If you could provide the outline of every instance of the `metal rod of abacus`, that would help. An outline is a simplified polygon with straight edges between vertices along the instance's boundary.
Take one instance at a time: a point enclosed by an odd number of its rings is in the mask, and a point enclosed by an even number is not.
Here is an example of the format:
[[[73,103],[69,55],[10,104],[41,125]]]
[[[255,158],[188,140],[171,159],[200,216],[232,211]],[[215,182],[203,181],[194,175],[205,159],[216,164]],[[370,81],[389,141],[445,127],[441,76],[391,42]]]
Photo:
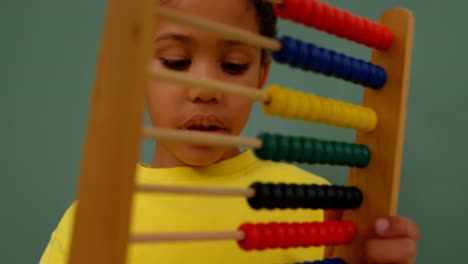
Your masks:
[[[262,147],[262,142],[260,139],[228,135],[225,135],[184,130],[178,130],[154,127],[148,128],[143,128],[142,133],[143,138],[152,138],[160,140],[170,141],[174,141],[186,143],[217,146],[241,146],[254,148],[258,148]]]
[[[250,198],[255,196],[255,190],[250,188],[246,189],[234,188],[223,188],[205,187],[191,186],[155,185],[157,184],[149,185],[145,184],[141,184],[136,186],[136,190],[142,192],[147,192],[170,193],[186,194],[209,195],[236,196],[238,196]]]
[[[216,80],[201,79],[197,77],[187,73],[182,73],[161,69],[155,69],[151,68],[150,72],[153,77],[163,81],[167,81],[176,83],[182,85],[191,86],[202,87],[206,89],[214,91],[218,91],[241,96],[251,99],[255,101],[260,101],[264,102],[268,101],[268,97],[265,92],[260,90],[255,87],[251,87],[242,85],[235,84],[228,82]]]
[[[192,241],[215,240],[244,240],[245,236],[244,232],[240,231],[224,231],[219,232],[195,232],[173,233],[150,233],[134,234],[130,236],[130,242],[147,243],[152,243],[172,241]]]

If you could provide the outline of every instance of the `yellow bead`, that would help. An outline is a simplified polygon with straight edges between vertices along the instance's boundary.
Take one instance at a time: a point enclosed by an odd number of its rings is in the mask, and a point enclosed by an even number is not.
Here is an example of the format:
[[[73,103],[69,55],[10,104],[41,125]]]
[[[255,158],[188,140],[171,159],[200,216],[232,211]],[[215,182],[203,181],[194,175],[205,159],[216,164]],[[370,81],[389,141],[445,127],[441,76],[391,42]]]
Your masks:
[[[301,93],[299,99],[299,107],[300,111],[296,114],[298,114],[297,118],[303,120],[308,120],[307,117],[308,117],[308,113],[310,110],[310,101],[307,95],[308,94]]]
[[[377,124],[377,116],[374,110],[370,108],[366,108],[365,110],[367,117],[367,122],[365,128],[365,130],[369,132],[375,129]]]
[[[295,118],[300,110],[299,107],[299,98],[298,93],[292,90],[289,90],[285,95],[287,102],[286,106],[288,106],[283,109],[284,110],[283,115],[285,117]]]
[[[282,94],[282,88],[277,85],[270,85],[265,91],[266,94],[270,101],[266,102],[262,102],[262,107],[263,111],[270,115],[278,115],[283,112],[283,109],[286,105],[286,99]]]
[[[310,104],[310,109],[308,112],[308,121],[318,121],[320,116],[322,112],[322,104],[318,97],[313,94],[311,94],[308,96]]]

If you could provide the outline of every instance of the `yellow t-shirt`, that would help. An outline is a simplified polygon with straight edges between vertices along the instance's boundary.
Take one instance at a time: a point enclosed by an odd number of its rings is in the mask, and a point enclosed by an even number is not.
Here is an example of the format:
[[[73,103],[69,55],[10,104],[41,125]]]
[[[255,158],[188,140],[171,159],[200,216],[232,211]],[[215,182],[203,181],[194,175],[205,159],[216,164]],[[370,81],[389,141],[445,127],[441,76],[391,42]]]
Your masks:
[[[245,197],[208,196],[136,193],[134,196],[130,232],[167,232],[234,231],[244,222],[260,223],[267,222],[296,222],[323,221],[323,210],[253,210],[249,206]],[[247,188],[254,181],[281,183],[303,183],[330,184],[326,180],[292,165],[260,160],[249,150],[235,157],[210,166],[201,168],[185,167],[156,169],[140,164],[137,169],[137,182],[141,184],[165,184],[185,186],[202,186]],[[128,263],[133,264],[157,263],[161,264],[212,263],[236,264],[243,263],[283,264],[322,259],[324,252],[324,247],[284,249],[268,249],[261,251],[242,251],[234,240],[225,241],[205,241],[158,243],[129,244]],[[66,212],[52,235],[49,243],[41,259],[40,264],[63,264],[68,254],[75,209],[75,203]]]

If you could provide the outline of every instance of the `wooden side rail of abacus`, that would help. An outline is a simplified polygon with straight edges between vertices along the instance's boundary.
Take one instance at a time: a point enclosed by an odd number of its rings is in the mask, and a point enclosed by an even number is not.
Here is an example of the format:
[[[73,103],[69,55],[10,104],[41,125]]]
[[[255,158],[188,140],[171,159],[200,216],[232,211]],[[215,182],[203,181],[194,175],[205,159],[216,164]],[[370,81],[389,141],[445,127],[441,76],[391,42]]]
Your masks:
[[[109,0],[107,8],[95,85],[92,99],[77,195],[77,208],[69,259],[70,264],[124,264],[129,240],[129,221],[132,195],[134,191],[134,176],[139,154],[145,95],[150,76],[148,70],[151,56],[153,31],[155,24],[155,13],[156,5],[154,0]]]
[[[363,169],[350,169],[348,184],[357,186],[363,192],[364,200],[360,209],[345,211],[343,218],[355,222],[358,228],[358,236],[351,245],[336,247],[334,256],[343,258],[349,264],[365,263],[363,253],[364,247],[363,242],[370,234],[371,228],[379,217],[396,214],[397,209],[404,138],[412,54],[414,27],[414,17],[407,9],[397,8],[386,11],[380,18],[380,23],[391,29],[394,34],[394,43],[390,49],[382,52],[373,49],[371,61],[375,64],[382,66],[387,72],[388,79],[386,84],[383,88],[378,90],[366,89],[364,94],[363,105],[374,109],[379,119],[376,129],[370,133],[358,132],[356,142],[365,144],[370,148],[372,156],[369,166]]]

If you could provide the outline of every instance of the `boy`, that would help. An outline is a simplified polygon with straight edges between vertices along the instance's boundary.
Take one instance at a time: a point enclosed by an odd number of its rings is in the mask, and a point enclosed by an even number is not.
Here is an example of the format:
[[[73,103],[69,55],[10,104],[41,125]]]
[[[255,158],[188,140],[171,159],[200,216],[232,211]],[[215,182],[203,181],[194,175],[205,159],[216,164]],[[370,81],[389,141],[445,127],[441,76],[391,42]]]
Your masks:
[[[157,142],[151,166],[139,164],[137,171],[137,182],[141,184],[161,184],[195,186],[221,186],[245,188],[255,181],[270,182],[327,184],[326,180],[290,165],[258,160],[250,151],[241,152],[238,148],[196,146],[179,143]],[[235,230],[243,222],[303,222],[320,221],[339,218],[339,213],[316,210],[295,210],[253,211],[247,205],[245,199],[219,197],[215,198],[198,196],[151,194],[136,194],[133,200],[131,232],[160,232]],[[269,59],[262,50],[239,43],[230,41],[208,33],[162,21],[156,27],[154,46],[154,62],[156,67],[191,73],[201,78],[222,80],[260,89],[267,79],[269,68]],[[249,99],[195,87],[184,87],[171,83],[153,81],[148,91],[148,110],[153,126],[175,129],[183,129],[235,135],[239,135],[248,121],[252,105]],[[286,250],[280,249],[250,252],[241,251],[234,241],[130,244],[127,263],[294,263],[322,259],[326,254],[323,247],[290,249]],[[247,0],[168,0],[161,3],[184,12],[274,38],[276,18],[269,5],[261,1]],[[402,217],[390,217],[377,221],[375,237],[368,241],[365,251],[370,263],[414,263],[418,227],[411,221]],[[66,213],[55,230],[40,263],[45,264],[65,263],[68,253],[74,209],[74,204]]]

